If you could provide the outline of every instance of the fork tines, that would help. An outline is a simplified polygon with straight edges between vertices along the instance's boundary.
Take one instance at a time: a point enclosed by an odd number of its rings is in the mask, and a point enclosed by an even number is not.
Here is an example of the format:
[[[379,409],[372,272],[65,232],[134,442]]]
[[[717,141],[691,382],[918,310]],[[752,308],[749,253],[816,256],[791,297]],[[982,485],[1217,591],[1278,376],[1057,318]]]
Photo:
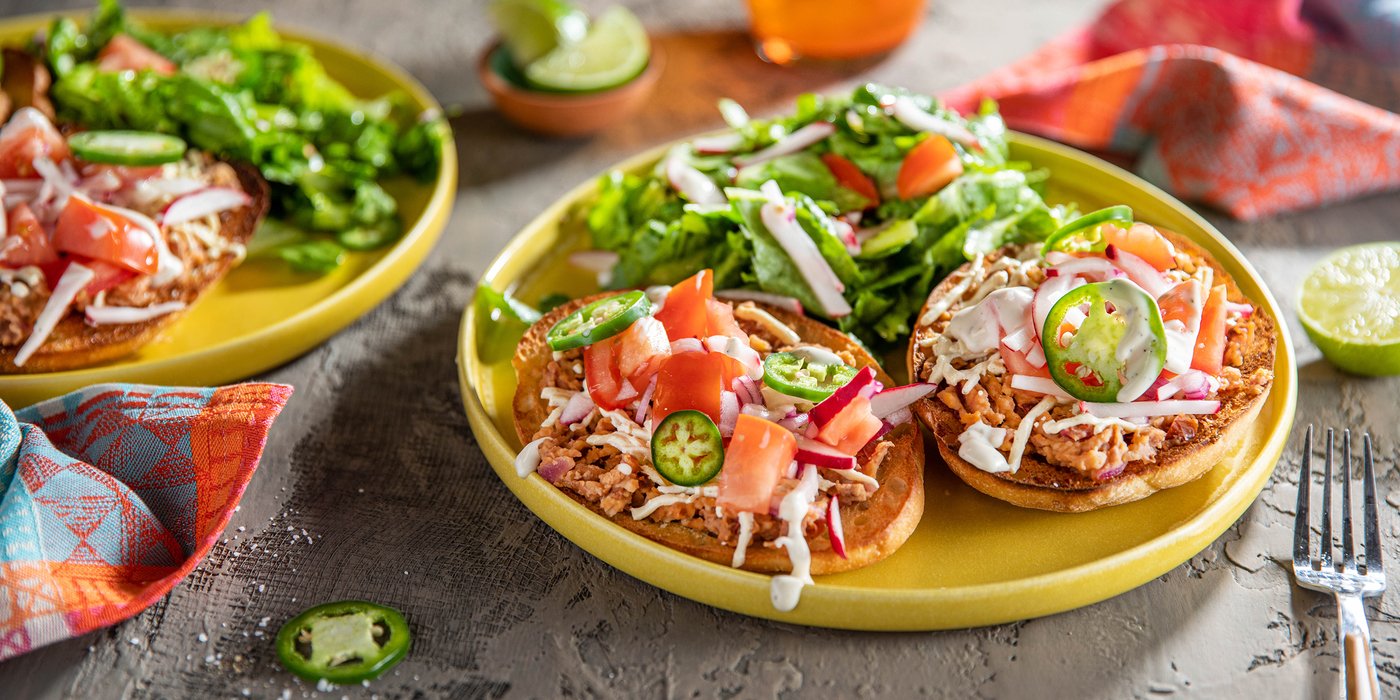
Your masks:
[[[1334,430],[1327,429],[1324,471],[1321,534],[1317,560],[1311,557],[1310,497],[1313,451],[1313,426],[1309,425],[1305,438],[1298,487],[1297,513],[1295,525],[1294,558],[1295,571],[1307,568],[1315,571],[1356,572],[1366,574],[1382,572],[1381,542],[1379,532],[1371,435],[1363,435],[1363,484],[1364,556],[1360,563],[1356,558],[1352,519],[1351,474],[1352,457],[1350,430],[1343,430],[1341,475],[1342,483],[1342,560],[1334,563],[1333,555],[1336,544],[1333,536],[1331,511],[1333,480]]]

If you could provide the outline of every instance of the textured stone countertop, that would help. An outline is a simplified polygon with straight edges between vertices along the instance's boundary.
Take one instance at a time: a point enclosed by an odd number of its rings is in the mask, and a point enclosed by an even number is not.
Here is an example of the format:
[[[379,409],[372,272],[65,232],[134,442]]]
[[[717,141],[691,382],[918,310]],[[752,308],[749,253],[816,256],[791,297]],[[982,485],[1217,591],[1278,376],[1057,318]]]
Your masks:
[[[555,198],[610,164],[647,147],[719,125],[715,99],[732,95],[759,115],[783,109],[803,90],[840,90],[867,78],[937,93],[1003,64],[1096,14],[1096,0],[935,0],[915,38],[883,60],[852,66],[806,65],[788,69],[762,64],[748,51],[742,0],[625,0],[657,36],[670,58],[659,96],[631,123],[602,138],[548,142],[524,135],[498,118],[474,76],[474,61],[490,38],[482,0],[197,0],[180,2],[246,14],[271,4],[278,20],[368,47],[406,67],[447,104],[465,108],[453,121],[462,167],[454,217],[422,272],[376,310],[309,354],[262,377],[297,387],[223,542],[168,598],[123,624],[0,663],[0,698],[311,698],[314,688],[272,668],[271,634],[289,616],[315,602],[363,597],[404,609],[414,627],[414,651],[394,672],[364,688],[348,687],[318,697],[445,699],[560,697],[643,698],[894,697],[999,698],[1334,697],[1338,657],[1332,600],[1292,586],[1288,560],[1301,438],[1297,433],[1257,503],[1210,548],[1157,580],[1103,603],[1051,617],[989,628],[920,634],[851,633],[789,626],[732,614],[676,597],[620,573],[561,538],[518,503],[487,466],[463,414],[453,359],[460,315],[477,276],[511,236]],[[1345,243],[1388,239],[1400,218],[1400,195],[1387,195],[1247,225],[1202,212],[1245,251],[1288,310],[1300,272],[1323,251]],[[1386,555],[1399,562],[1400,478],[1396,473],[1400,381],[1349,378],[1333,370],[1288,317],[1299,356],[1300,395],[1296,422],[1370,429],[1377,435]],[[1400,607],[1393,591],[1368,603],[1384,694],[1397,697]],[[2,0],[0,16],[87,5],[87,0]]]

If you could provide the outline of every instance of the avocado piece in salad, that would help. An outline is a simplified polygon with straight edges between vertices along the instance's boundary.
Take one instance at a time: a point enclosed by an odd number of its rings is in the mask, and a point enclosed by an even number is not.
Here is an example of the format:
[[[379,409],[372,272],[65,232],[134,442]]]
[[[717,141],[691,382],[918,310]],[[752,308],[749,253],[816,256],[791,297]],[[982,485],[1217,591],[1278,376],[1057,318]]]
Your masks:
[[[102,0],[85,25],[61,16],[28,49],[46,63],[54,78],[48,94],[60,118],[93,130],[126,130],[168,134],[184,139],[190,146],[226,159],[250,161],[271,184],[273,216],[310,234],[317,247],[304,240],[286,243],[298,249],[276,253],[304,272],[329,272],[345,258],[343,254],[325,255],[332,248],[370,249],[392,244],[404,230],[396,200],[381,185],[386,179],[408,175],[426,183],[438,176],[442,146],[451,131],[440,114],[412,113],[406,95],[395,93],[368,100],[358,98],[329,76],[308,45],[285,39],[272,29],[269,14],[260,12],[241,25],[226,27],[202,26],[169,35],[149,29],[130,18],[118,0]],[[122,70],[121,52],[141,52],[146,68]]]
[[[614,171],[601,176],[598,199],[587,208],[585,219],[594,247],[619,253],[609,289],[672,284],[708,267],[715,271],[715,289],[744,288],[795,298],[807,309],[873,348],[890,349],[907,340],[912,319],[935,284],[962,264],[1007,244],[1042,241],[1078,215],[1074,206],[1049,206],[1043,198],[1047,172],[1009,158],[1006,129],[994,102],[986,101],[977,114],[962,117],[930,96],[872,83],[859,86],[848,96],[802,95],[793,114],[753,120],[732,100],[721,100],[720,110],[731,130],[674,148],[654,170],[639,174]],[[762,213],[768,204],[793,217],[818,252],[821,263],[809,254],[796,254],[772,235]],[[823,306],[811,280],[824,276],[845,301]],[[946,146],[908,155],[928,139],[946,139]],[[955,154],[957,162],[928,163],[929,152]],[[728,200],[719,200],[697,175],[707,178]],[[815,276],[803,272],[814,265],[822,270]],[[669,175],[684,174],[674,185]]]

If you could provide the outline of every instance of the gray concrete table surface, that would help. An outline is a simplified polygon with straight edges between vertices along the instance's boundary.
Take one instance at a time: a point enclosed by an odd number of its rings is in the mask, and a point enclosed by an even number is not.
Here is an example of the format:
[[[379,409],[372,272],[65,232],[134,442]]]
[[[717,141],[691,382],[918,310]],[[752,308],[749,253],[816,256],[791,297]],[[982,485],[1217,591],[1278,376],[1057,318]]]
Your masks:
[[[186,0],[179,3],[247,14],[271,4],[277,21],[335,36],[398,62],[425,83],[444,104],[464,107],[453,121],[462,164],[455,213],[429,261],[394,297],[308,355],[259,378],[296,386],[230,528],[206,561],[165,599],[125,623],[0,663],[0,698],[388,698],[437,699],[561,697],[635,698],[902,697],[995,698],[1334,697],[1338,656],[1333,603],[1292,584],[1288,560],[1301,434],[1297,433],[1258,502],[1211,547],[1161,578],[1103,603],[1042,619],[972,630],[913,634],[855,633],[796,627],[736,615],[673,596],[614,570],[560,537],[519,504],[487,466],[463,414],[453,361],[459,317],[478,276],[511,236],[552,201],[607,166],[647,147],[721,124],[713,105],[720,96],[734,96],[758,115],[785,109],[804,90],[843,90],[867,78],[937,93],[1026,54],[1043,41],[1096,15],[1098,0],[936,0],[914,38],[883,60],[847,65],[765,66],[749,51],[742,0],[627,0],[670,56],[658,97],[627,125],[592,140],[545,141],[521,133],[498,118],[474,76],[475,59],[491,38],[482,0],[281,0]],[[276,667],[271,637],[282,622],[311,603],[363,597],[403,609],[414,629],[414,650],[397,669],[371,684],[321,692]],[[1246,252],[1286,309],[1308,262],[1337,245],[1395,238],[1400,195],[1386,195],[1246,225],[1202,211]],[[1299,350],[1300,396],[1296,425],[1348,426],[1376,433],[1388,560],[1400,563],[1398,380],[1345,377],[1329,367],[1290,317],[1286,321]],[[1384,696],[1400,697],[1400,607],[1393,591],[1369,605]],[[87,6],[86,0],[4,0],[0,16]]]

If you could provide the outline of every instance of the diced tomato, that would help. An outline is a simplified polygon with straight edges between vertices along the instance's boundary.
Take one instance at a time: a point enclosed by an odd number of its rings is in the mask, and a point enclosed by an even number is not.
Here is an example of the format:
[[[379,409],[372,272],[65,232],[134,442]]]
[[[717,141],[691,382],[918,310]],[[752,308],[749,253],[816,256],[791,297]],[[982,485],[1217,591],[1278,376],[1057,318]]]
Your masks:
[[[713,294],[713,274],[711,270],[705,269],[675,285],[668,294],[661,310],[655,314],[655,318],[663,324],[670,340],[674,341],[684,338],[704,338],[707,331],[708,319],[705,301],[710,300]]]
[[[1035,367],[1026,357],[1025,353],[1014,351],[1002,343],[1000,347],[1000,354],[1009,374],[1037,376],[1050,378],[1048,367]]]
[[[47,118],[32,106],[19,109],[0,132],[0,178],[40,178],[33,166],[34,160],[42,156],[56,163],[70,156],[67,142]]]
[[[0,259],[0,266],[11,268],[18,268],[30,265],[41,265],[58,261],[58,255],[48,234],[44,229],[26,202],[18,202],[7,214],[7,231],[12,240],[19,240],[18,244],[8,249]]]
[[[797,453],[795,438],[789,431],[770,421],[745,414],[739,414],[733,435],[725,452],[725,460],[718,479],[718,494],[716,505],[725,509],[742,512],[765,513],[769,511],[774,489]]]
[[[157,270],[157,251],[150,232],[121,214],[77,196],[71,196],[56,222],[53,242],[56,249],[114,263],[143,274],[154,274]]]
[[[1202,313],[1200,329],[1196,341],[1191,367],[1202,371],[1213,376],[1219,376],[1223,368],[1223,360],[1226,338],[1226,317],[1227,289],[1225,285],[1220,285],[1213,288],[1207,298]]]
[[[725,302],[710,299],[705,301],[707,317],[707,336],[713,336],[718,335],[737,338],[746,343],[748,342],[748,336],[737,323],[733,314],[733,308]]]
[[[1153,227],[1143,223],[1136,223],[1127,230],[1106,224],[1099,228],[1105,242],[1142,258],[1158,270],[1165,271],[1175,266],[1175,250],[1173,245]]]
[[[1162,318],[1164,322],[1175,320],[1180,321],[1185,327],[1190,328],[1199,321],[1202,312],[1203,300],[1199,298],[1200,285],[1198,281],[1188,280],[1175,285],[1160,297],[1157,302]]]
[[[843,408],[824,425],[817,435],[817,439],[850,454],[855,454],[881,428],[881,423],[871,412],[869,399],[858,396]]]
[[[673,355],[662,363],[653,397],[653,426],[658,425],[670,413],[680,410],[697,410],[703,412],[718,424],[720,419],[723,361],[727,357],[719,353],[688,352]]]
[[[589,395],[596,405],[604,409],[613,410],[623,407],[635,397],[635,393],[627,392],[630,396],[625,399],[619,397],[624,394],[624,380],[618,368],[616,347],[617,337],[612,337],[594,343],[586,348],[584,354],[585,376]]]
[[[165,76],[175,75],[178,67],[172,62],[151,49],[139,41],[124,33],[119,33],[113,37],[99,53],[97,59],[98,71],[110,73],[128,70],[137,71],[148,69]]]
[[[131,270],[99,260],[84,257],[62,254],[55,261],[39,265],[51,288],[59,279],[70,264],[80,264],[94,272],[94,278],[82,289],[90,297],[111,289],[136,276]]]
[[[821,158],[840,185],[852,190],[864,197],[868,200],[867,208],[878,206],[880,202],[878,190],[873,180],[862,172],[854,163],[839,154],[829,152],[824,154]]]
[[[644,387],[652,376],[658,372],[665,359],[671,355],[670,345],[665,329],[662,324],[652,317],[642,317],[636,321],[618,337],[618,366],[621,376],[629,378],[634,387]]]
[[[901,165],[896,181],[899,197],[906,200],[930,195],[939,191],[963,173],[962,162],[952,145],[944,136],[931,135],[908,152]]]

